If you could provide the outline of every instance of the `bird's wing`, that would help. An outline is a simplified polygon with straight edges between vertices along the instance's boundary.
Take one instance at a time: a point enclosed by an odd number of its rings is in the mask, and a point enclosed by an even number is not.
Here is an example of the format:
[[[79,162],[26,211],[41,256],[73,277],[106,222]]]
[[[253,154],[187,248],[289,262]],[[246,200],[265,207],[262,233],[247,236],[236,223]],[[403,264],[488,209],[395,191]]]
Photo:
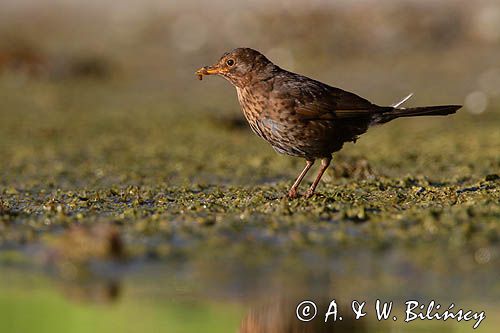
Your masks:
[[[295,113],[303,120],[329,120],[340,119],[363,118],[369,118],[374,115],[392,110],[392,107],[380,107],[357,95],[322,83],[299,75],[294,79],[284,83],[284,89],[287,93],[289,98],[293,99],[294,109]]]

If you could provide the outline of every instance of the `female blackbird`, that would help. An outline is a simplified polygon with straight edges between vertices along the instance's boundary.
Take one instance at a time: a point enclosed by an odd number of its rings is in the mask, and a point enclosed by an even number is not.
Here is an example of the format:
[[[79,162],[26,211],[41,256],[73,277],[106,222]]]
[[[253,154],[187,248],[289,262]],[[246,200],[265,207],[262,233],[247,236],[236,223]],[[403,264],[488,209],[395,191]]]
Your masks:
[[[353,142],[371,126],[385,123],[400,117],[443,115],[455,113],[462,106],[456,105],[432,106],[409,108],[400,107],[411,95],[395,105],[385,107],[376,105],[357,95],[283,69],[274,64],[258,51],[248,48],[238,48],[224,54],[216,64],[199,69],[196,73],[201,81],[203,75],[218,75],[224,77],[236,88],[238,99],[245,117],[254,133],[269,142],[277,152],[305,158],[306,165],[288,192],[288,197],[296,199],[298,186],[317,158],[322,160],[321,167],[315,180],[305,194],[306,199],[312,196],[323,174],[330,164],[333,153],[340,150],[345,142]]]

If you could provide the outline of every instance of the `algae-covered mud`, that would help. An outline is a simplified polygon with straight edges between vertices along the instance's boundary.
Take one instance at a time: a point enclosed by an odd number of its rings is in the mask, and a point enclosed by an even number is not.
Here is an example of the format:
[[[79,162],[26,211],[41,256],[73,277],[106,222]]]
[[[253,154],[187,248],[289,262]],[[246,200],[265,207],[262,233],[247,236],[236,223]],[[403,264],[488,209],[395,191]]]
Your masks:
[[[93,14],[90,26],[107,27],[101,31],[69,29],[65,21],[52,18],[46,29],[17,26],[14,17],[2,17],[0,48],[0,332],[332,332],[384,332],[388,331],[471,332],[478,319],[416,320],[405,323],[406,301],[419,301],[427,309],[432,300],[441,305],[440,314],[449,308],[486,314],[476,331],[497,332],[500,305],[500,94],[499,42],[481,36],[490,25],[470,26],[469,7],[439,5],[431,11],[454,20],[411,20],[415,17],[428,17],[430,9],[407,8],[400,4],[399,13],[377,9],[380,17],[390,17],[394,25],[372,35],[357,11],[329,7],[280,13],[285,30],[274,24],[273,33],[255,32],[255,26],[268,27],[274,14],[234,17],[222,25],[186,8],[149,11],[140,21],[113,12],[114,30]],[[289,200],[284,196],[294,178],[304,165],[303,160],[276,154],[269,145],[252,134],[239,109],[233,89],[217,78],[198,81],[193,73],[199,67],[213,61],[236,40],[239,46],[255,46],[284,67],[356,92],[386,106],[414,91],[415,95],[406,105],[465,104],[454,116],[398,120],[370,130],[354,144],[347,144],[335,157],[312,199]],[[319,316],[309,323],[298,320],[296,308],[304,299],[316,302]],[[387,320],[376,320],[375,301],[393,302],[393,311]],[[334,298],[343,321],[323,323],[324,316]],[[356,321],[352,301],[365,302],[366,316]],[[199,38],[212,29],[219,32],[217,39],[201,43]],[[318,28],[314,37],[300,29],[313,24]],[[343,31],[330,25],[341,20],[337,27],[357,27]],[[78,34],[80,47],[70,48]],[[87,13],[76,11],[83,21]],[[302,192],[313,179],[307,178]]]

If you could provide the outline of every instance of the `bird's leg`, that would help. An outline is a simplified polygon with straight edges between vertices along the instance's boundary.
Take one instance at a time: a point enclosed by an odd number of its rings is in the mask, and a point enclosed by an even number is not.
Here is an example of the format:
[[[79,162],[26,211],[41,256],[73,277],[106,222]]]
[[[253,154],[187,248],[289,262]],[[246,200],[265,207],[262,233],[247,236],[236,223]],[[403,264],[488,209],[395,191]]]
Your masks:
[[[332,159],[333,158],[330,157],[322,159],[321,166],[319,170],[318,174],[315,180],[309,189],[306,192],[304,197],[309,198],[313,195],[316,188],[324,173],[329,166]]]
[[[299,175],[290,189],[288,193],[288,197],[291,199],[297,198],[297,190],[301,182],[311,167],[314,163],[314,160],[306,160],[306,165],[303,170]]]

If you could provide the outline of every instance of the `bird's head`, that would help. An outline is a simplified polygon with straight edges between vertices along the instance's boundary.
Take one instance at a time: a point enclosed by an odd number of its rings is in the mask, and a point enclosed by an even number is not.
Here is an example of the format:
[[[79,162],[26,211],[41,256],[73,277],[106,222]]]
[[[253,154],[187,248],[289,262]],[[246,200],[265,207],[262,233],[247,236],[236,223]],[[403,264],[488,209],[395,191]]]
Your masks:
[[[223,77],[237,87],[241,87],[249,83],[253,80],[258,78],[262,78],[275,67],[266,57],[259,52],[250,48],[238,48],[224,54],[223,55],[218,62],[211,66],[206,66],[199,69],[196,74],[200,80],[206,75],[218,75]]]

